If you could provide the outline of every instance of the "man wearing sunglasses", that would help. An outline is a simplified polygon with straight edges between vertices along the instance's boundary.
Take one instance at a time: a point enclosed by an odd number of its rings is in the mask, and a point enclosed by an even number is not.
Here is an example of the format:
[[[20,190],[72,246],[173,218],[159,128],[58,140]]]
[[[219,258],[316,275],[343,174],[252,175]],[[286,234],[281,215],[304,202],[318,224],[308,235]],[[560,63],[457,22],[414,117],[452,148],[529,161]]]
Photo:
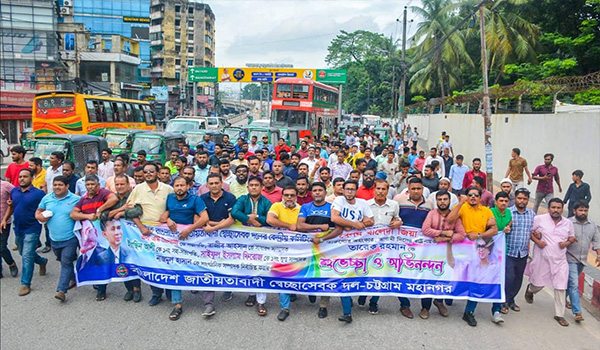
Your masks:
[[[480,204],[482,190],[477,187],[471,187],[466,190],[466,196],[462,195],[459,202],[448,216],[448,222],[453,223],[460,218],[467,234],[467,238],[473,241],[482,239],[486,242],[491,241],[498,232],[498,228],[492,211],[488,208]],[[477,324],[474,313],[477,306],[477,302],[470,300],[467,303],[462,319],[470,326],[475,327]],[[492,309],[492,314],[500,310],[500,304],[494,303]]]

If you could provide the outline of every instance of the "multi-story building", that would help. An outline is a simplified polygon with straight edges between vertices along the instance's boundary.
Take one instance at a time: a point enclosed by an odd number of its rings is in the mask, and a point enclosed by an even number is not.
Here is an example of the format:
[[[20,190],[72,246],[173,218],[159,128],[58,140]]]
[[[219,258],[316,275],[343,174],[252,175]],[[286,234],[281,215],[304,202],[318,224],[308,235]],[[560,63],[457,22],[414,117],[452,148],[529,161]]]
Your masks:
[[[30,0],[8,1],[3,0],[0,9],[1,16],[0,25],[0,126],[7,136],[9,143],[17,143],[19,134],[22,129],[30,126],[31,120],[31,108],[35,92],[42,90],[53,90],[59,88],[58,81],[60,69],[57,50],[57,29],[55,4],[53,0]]]
[[[188,67],[198,66],[215,67],[215,16],[208,4],[187,0],[151,0],[150,15],[150,34],[151,76],[153,85],[169,86],[169,109],[179,108],[178,103],[182,102],[190,108],[193,84],[187,82]],[[200,108],[212,110],[212,97],[198,97]],[[200,95],[213,95],[209,93],[213,89],[212,84],[198,84]]]
[[[150,0],[58,0],[60,17],[59,22],[60,32],[63,36],[62,58],[67,61],[67,67],[70,62],[75,62],[80,71],[68,70],[68,82],[73,78],[82,79],[87,82],[96,83],[94,93],[108,93],[130,98],[139,98],[143,89],[150,89],[150,55],[149,26]]]

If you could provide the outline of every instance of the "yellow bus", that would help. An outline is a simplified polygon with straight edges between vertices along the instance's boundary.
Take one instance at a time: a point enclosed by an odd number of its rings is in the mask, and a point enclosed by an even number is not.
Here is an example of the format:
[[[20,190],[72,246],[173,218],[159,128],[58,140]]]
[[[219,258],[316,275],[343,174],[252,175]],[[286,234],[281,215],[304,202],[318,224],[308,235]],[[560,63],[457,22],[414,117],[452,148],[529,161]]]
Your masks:
[[[32,113],[33,130],[35,137],[57,134],[88,134],[101,136],[105,130],[114,128],[129,129],[155,130],[155,116],[150,104],[146,101],[125,99],[81,94],[70,91],[49,91],[36,94],[33,102]]]

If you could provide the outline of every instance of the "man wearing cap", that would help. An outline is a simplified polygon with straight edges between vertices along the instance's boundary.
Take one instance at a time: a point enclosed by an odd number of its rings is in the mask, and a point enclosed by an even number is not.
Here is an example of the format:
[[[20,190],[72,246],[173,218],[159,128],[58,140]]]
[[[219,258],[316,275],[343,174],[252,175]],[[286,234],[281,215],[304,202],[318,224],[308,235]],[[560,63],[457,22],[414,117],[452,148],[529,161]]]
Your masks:
[[[440,179],[439,184],[439,190],[431,193],[429,197],[428,198],[429,202],[432,203],[433,209],[437,209],[437,207],[436,194],[440,191],[447,191],[449,192],[450,200],[449,208],[451,211],[454,207],[454,206],[458,204],[458,198],[454,193],[450,192],[450,188],[451,182],[447,177],[444,177]]]
[[[503,178],[500,184],[501,191],[506,192],[509,196],[509,207],[513,206],[515,203],[515,197],[512,193],[512,181],[508,178]]]

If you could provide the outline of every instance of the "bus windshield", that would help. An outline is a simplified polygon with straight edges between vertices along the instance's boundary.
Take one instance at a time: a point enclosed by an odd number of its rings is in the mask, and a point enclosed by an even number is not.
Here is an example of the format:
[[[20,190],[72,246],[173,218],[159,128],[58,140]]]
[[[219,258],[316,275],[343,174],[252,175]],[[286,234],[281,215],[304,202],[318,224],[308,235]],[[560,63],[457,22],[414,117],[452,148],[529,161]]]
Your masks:
[[[74,97],[49,97],[47,98],[41,98],[37,100],[37,107],[40,109],[48,109],[61,108],[72,107],[74,103]]]
[[[112,149],[117,149],[126,148],[127,144],[127,135],[123,134],[121,134],[107,133],[105,137],[108,144],[108,147]]]
[[[141,150],[145,150],[149,154],[160,154],[161,152],[162,139],[155,137],[135,137],[132,147],[132,153],[134,154]]]
[[[199,128],[199,122],[192,121],[172,120],[168,122],[165,132],[182,132],[194,130],[198,130]]]

